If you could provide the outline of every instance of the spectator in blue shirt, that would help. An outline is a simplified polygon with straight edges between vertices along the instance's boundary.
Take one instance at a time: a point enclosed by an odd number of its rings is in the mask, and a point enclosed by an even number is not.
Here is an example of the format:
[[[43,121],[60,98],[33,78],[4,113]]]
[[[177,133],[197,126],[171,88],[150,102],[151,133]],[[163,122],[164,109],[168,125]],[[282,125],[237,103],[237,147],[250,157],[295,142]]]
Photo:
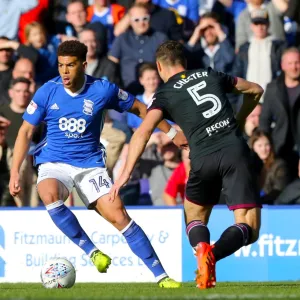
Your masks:
[[[40,84],[44,83],[50,79],[58,75],[57,68],[57,58],[55,46],[47,42],[47,37],[46,32],[44,28],[39,22],[33,22],[26,25],[25,30],[25,34],[27,42],[27,45],[31,46],[36,49],[39,53],[38,60],[35,67],[36,77],[36,82]]]
[[[155,64],[151,63],[146,63],[142,65],[141,66],[139,70],[139,81],[141,85],[142,85],[144,89],[144,93],[142,94],[137,95],[136,98],[143,103],[148,106],[152,101],[153,96],[157,89],[160,83],[160,80]],[[142,119],[133,114],[129,113],[127,115],[127,122],[128,126],[134,130],[138,128],[142,122]],[[158,131],[157,128],[156,131]]]
[[[174,12],[168,9],[160,7],[160,6],[153,4],[152,0],[135,0],[134,3],[137,4],[143,4],[148,7],[150,14],[150,26],[153,30],[165,33],[168,37],[172,40],[182,41],[183,38],[182,33],[182,26],[177,23],[176,16]],[[130,25],[130,17],[128,13],[114,26],[114,32],[115,36],[118,36],[126,31]]]
[[[127,90],[135,95],[139,93],[142,89],[138,81],[138,70],[140,65],[146,62],[155,62],[155,53],[158,46],[167,40],[167,36],[160,32],[153,31],[150,27],[150,15],[147,7],[141,4],[135,4],[129,11],[131,29],[121,35],[115,39],[109,54],[109,58],[115,63],[120,64],[121,78],[123,85]]]
[[[162,7],[174,10],[178,13],[178,15],[182,17],[187,18],[195,23],[197,23],[199,19],[199,6],[197,1],[195,0],[153,0],[153,3],[158,5]]]
[[[103,24],[107,28],[108,48],[110,48],[113,41],[115,37],[114,34],[114,27],[121,19],[125,13],[125,8],[118,4],[110,4],[110,0],[94,0],[94,4],[88,7],[87,11],[88,15],[87,17],[88,21],[92,23],[99,22]]]
[[[84,1],[80,0],[69,0],[67,7],[67,11],[66,16],[67,23],[65,22],[55,22],[55,33],[58,33],[57,37],[59,38],[59,43],[65,41],[69,39],[73,39],[78,38],[79,33],[84,29],[91,29],[95,31],[97,39],[104,45],[108,44],[107,43],[107,30],[105,26],[100,22],[95,22],[91,23],[87,22],[87,8]]]

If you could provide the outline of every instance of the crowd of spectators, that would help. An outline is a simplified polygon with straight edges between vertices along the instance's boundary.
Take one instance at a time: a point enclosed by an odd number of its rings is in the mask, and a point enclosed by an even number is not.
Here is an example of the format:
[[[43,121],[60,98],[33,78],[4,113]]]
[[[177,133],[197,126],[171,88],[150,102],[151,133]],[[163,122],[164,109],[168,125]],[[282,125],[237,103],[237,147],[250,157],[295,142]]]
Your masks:
[[[260,190],[261,201],[265,204],[291,204],[300,203],[300,41],[300,0],[98,0],[0,0],[0,206],[11,206],[20,205],[20,201],[11,197],[8,190],[9,174],[16,136],[22,121],[22,116],[36,90],[51,78],[58,76],[56,50],[61,42],[76,38],[88,47],[86,74],[113,82],[135,95],[137,99],[148,105],[161,82],[155,66],[155,51],[160,44],[169,39],[180,41],[185,46],[189,69],[208,67],[256,82],[266,89],[261,102],[247,118],[244,133],[252,153],[253,167]],[[188,151],[180,151],[160,130],[155,130],[127,185],[120,192],[126,205],[178,205],[184,202],[184,190],[190,167]],[[142,121],[132,114],[107,111],[100,142],[107,148],[107,168],[113,179],[118,178],[126,160],[130,138]],[[20,199],[24,206],[37,206],[41,204],[35,189],[37,171],[33,164],[32,155],[36,146],[43,137],[46,125],[42,124],[36,131],[26,159],[21,169],[22,191]],[[242,101],[241,97],[228,95],[234,112],[238,111]],[[69,198],[70,205],[81,205],[75,190]],[[219,203],[225,203],[222,194]]]

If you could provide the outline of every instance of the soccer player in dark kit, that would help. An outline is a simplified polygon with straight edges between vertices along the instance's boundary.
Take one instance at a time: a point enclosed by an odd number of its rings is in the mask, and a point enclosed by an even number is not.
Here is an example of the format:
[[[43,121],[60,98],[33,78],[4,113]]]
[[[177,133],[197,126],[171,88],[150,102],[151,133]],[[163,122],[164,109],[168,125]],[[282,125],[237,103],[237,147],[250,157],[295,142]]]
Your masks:
[[[240,78],[235,78],[223,73],[210,69],[186,70],[186,61],[183,47],[179,42],[167,41],[158,48],[156,54],[156,61],[159,73],[164,82],[154,96],[146,117],[141,125],[135,132],[130,142],[128,158],[122,174],[113,186],[110,192],[110,201],[114,201],[120,189],[128,180],[136,162],[142,153],[156,125],[164,118],[172,120],[180,126],[187,138],[190,149],[191,169],[186,187],[186,194],[184,205],[186,224],[186,232],[191,245],[196,251],[197,261],[196,284],[199,289],[213,288],[216,284],[215,268],[216,262],[232,254],[240,248],[255,242],[258,238],[260,226],[261,206],[257,187],[251,171],[250,160],[250,151],[242,135],[242,129],[246,118],[257,104],[264,91],[259,85]],[[210,245],[210,233],[207,225],[212,208],[219,200],[221,190],[226,198],[226,202],[230,210],[234,213],[235,223],[224,231],[219,239],[214,245]],[[235,117],[225,93],[231,92],[244,94],[243,105]],[[177,132],[174,128],[174,137]]]

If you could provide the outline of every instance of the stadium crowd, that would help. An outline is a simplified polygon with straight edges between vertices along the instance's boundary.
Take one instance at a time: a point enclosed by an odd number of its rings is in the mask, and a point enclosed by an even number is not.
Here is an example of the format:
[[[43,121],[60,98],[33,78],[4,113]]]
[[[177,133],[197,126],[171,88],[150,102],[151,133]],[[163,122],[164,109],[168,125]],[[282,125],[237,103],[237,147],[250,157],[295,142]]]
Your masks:
[[[22,122],[22,116],[38,87],[58,75],[56,49],[61,42],[76,38],[88,47],[86,74],[114,82],[122,88],[134,94],[136,98],[148,105],[161,82],[155,66],[155,51],[160,44],[169,39],[180,41],[185,46],[189,69],[208,67],[256,82],[266,89],[261,102],[247,118],[244,133],[253,154],[253,167],[261,191],[260,196],[263,204],[300,204],[300,57],[300,1],[294,0],[118,0],[114,1],[106,0],[0,0],[0,206],[15,206],[20,203],[9,194],[8,184],[15,139]],[[160,130],[155,130],[129,182],[120,193],[126,205],[177,205],[183,202],[185,185],[190,167],[187,150],[180,151]],[[132,134],[142,121],[130,113],[121,114],[115,111],[108,111],[100,141],[107,149],[107,169],[114,180],[118,177],[126,160],[128,145]],[[37,170],[33,165],[32,155],[37,144],[42,140],[46,124],[37,129],[26,159],[22,166],[22,192],[20,196],[22,205],[35,207],[41,205],[35,189]],[[234,112],[239,109],[242,99],[230,93],[229,98]],[[75,191],[68,201],[70,205],[82,205]],[[221,196],[220,203],[225,203]]]

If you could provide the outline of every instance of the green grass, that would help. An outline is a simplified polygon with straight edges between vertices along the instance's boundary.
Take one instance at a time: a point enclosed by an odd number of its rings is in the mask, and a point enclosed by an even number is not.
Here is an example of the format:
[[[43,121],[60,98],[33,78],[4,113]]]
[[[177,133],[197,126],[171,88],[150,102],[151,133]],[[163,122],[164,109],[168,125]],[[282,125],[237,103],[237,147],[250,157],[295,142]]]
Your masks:
[[[70,289],[57,289],[47,290],[40,284],[0,284],[0,299],[84,299],[140,299],[144,300],[149,299],[176,299],[180,300],[197,299],[257,299],[300,299],[300,282],[279,282],[277,283],[218,283],[217,287],[209,290],[200,290],[196,288],[194,283],[184,283],[182,288],[173,290],[160,288],[155,284],[138,284],[134,283],[130,284],[100,284],[86,283],[88,284],[79,283]]]

